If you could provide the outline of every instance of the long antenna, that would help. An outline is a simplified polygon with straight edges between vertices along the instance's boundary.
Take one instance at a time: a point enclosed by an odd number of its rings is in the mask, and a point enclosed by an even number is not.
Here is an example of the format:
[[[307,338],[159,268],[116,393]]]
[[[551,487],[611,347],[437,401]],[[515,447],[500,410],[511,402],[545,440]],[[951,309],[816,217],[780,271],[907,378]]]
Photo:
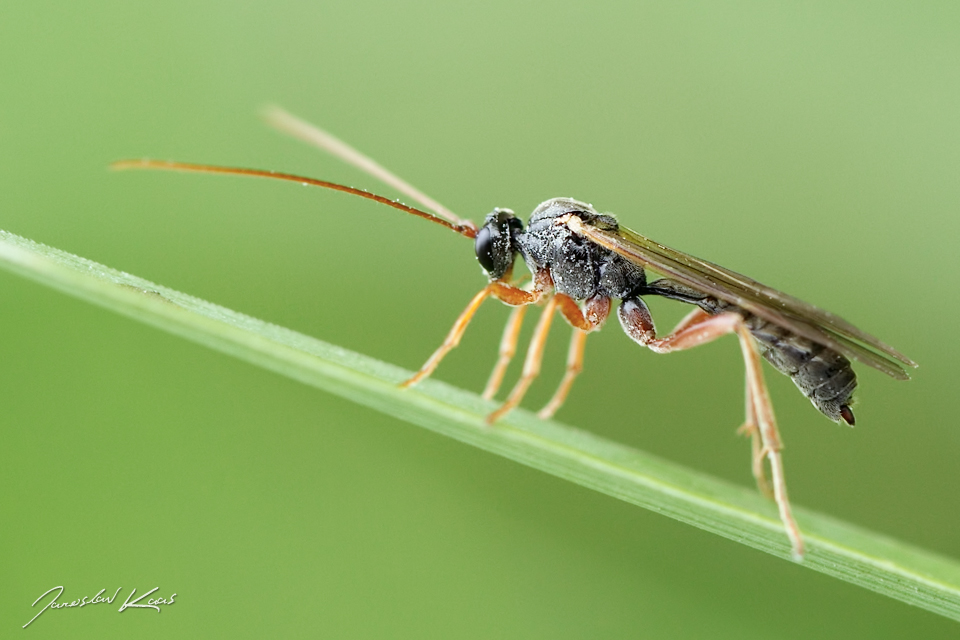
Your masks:
[[[262,116],[269,125],[280,131],[314,146],[353,166],[358,168],[445,219],[460,227],[476,227],[472,221],[461,218],[439,203],[426,195],[373,160],[322,129],[293,115],[277,106],[270,106],[263,111]]]
[[[116,170],[139,169],[180,171],[185,172],[236,175],[282,180],[344,192],[374,201],[439,224],[469,238],[475,238],[477,231],[473,224],[456,224],[424,211],[367,191],[326,181],[297,175],[271,171],[243,168],[228,167],[146,159],[120,160],[111,164],[110,168]]]

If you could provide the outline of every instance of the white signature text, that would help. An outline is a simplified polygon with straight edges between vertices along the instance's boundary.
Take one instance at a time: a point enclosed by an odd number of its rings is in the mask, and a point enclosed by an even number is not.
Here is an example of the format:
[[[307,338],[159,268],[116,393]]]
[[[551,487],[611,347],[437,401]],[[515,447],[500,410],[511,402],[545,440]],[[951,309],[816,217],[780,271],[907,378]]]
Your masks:
[[[63,585],[52,588],[40,595],[31,606],[35,606],[49,594],[56,592],[46,605],[29,621],[22,628],[26,628],[48,609],[57,609],[72,608],[105,603],[112,605],[123,587],[118,588],[111,597],[102,596],[107,589],[101,589],[96,595],[91,598],[87,596],[68,602],[58,602],[64,590]],[[122,612],[126,609],[133,608],[142,608],[153,609],[160,613],[160,605],[172,605],[177,594],[173,593],[168,598],[160,597],[148,598],[144,604],[140,601],[159,590],[159,586],[135,598],[137,588],[133,589],[117,612]]]

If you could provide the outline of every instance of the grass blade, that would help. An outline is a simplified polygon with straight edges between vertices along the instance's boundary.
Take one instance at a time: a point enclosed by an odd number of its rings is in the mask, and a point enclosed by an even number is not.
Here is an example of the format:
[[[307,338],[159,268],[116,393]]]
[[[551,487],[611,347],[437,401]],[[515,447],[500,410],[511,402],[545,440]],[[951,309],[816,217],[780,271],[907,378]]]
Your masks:
[[[789,560],[790,548],[774,507],[754,492],[552,421],[542,421],[522,410],[516,411],[491,429],[482,419],[493,406],[471,393],[429,380],[413,390],[402,390],[396,385],[411,372],[233,311],[0,230],[0,267],[154,326],[401,419]],[[798,507],[795,512],[808,544],[804,566],[960,621],[960,563]]]

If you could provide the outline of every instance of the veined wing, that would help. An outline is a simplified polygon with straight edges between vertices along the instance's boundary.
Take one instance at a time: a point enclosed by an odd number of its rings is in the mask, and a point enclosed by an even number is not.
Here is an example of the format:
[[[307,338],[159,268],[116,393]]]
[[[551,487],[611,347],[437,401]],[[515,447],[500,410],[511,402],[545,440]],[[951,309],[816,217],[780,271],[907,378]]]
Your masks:
[[[637,233],[621,227],[615,230],[597,227],[572,216],[567,223],[572,230],[644,267],[648,267],[681,283],[730,303],[757,316],[879,370],[897,379],[909,379],[908,375],[900,363],[916,367],[916,363],[896,350],[837,316],[735,272],[655,242]]]

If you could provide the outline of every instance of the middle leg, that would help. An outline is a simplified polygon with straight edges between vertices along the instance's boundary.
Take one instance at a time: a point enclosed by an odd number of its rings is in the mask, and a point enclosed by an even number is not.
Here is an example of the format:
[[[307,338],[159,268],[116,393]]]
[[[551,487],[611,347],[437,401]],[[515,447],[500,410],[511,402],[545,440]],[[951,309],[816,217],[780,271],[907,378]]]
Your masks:
[[[576,378],[582,370],[585,344],[587,334],[600,328],[609,315],[611,303],[609,298],[598,296],[587,299],[582,310],[572,298],[563,294],[557,294],[559,308],[564,317],[573,329],[568,354],[567,365],[564,377],[553,397],[537,414],[541,419],[550,419],[563,404]]]
[[[534,332],[524,363],[522,374],[504,403],[496,410],[487,416],[486,423],[492,424],[512,410],[518,405],[534,380],[539,375],[546,341],[558,301],[557,296],[552,296],[545,306]]]

